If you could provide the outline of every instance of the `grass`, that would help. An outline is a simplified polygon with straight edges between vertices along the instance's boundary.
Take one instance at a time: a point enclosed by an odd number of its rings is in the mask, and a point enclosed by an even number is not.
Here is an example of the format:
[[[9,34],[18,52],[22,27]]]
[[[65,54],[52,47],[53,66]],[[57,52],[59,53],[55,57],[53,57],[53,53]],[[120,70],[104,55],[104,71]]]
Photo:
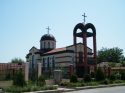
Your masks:
[[[57,89],[57,86],[42,86],[44,87],[37,86],[33,86],[27,85],[29,86],[21,87],[14,86],[3,88],[4,93],[5,92],[18,93],[25,92],[38,91],[47,90],[52,90]]]
[[[98,81],[84,82],[83,81],[81,82],[74,83],[68,82],[64,82],[60,83],[60,86],[72,88],[77,87],[91,86],[105,85],[112,84],[116,84],[125,83],[125,81],[123,80],[116,80],[112,81],[107,79],[102,81]]]

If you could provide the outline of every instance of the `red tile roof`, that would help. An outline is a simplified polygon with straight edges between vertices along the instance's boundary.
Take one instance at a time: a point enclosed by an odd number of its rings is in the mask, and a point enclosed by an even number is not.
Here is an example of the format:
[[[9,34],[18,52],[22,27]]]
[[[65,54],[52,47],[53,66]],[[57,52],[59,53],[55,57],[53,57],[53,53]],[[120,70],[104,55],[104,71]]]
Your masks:
[[[52,50],[45,53],[44,54],[57,53],[55,52],[65,51],[66,50],[65,46],[64,48],[57,48]]]

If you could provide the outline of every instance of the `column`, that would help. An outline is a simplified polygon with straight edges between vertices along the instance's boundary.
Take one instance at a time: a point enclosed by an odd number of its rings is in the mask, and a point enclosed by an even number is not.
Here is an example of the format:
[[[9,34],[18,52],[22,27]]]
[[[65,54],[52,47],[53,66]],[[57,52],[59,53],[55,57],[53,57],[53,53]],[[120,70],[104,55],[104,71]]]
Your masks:
[[[28,81],[29,77],[29,63],[27,61],[25,64],[25,81]]]
[[[41,76],[42,70],[42,64],[40,63],[36,64],[38,65],[38,77]]]

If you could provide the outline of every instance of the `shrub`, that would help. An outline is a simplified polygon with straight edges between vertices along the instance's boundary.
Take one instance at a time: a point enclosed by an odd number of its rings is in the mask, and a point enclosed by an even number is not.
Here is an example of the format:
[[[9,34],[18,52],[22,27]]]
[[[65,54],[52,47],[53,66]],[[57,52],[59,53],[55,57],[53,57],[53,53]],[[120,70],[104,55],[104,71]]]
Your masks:
[[[45,79],[42,75],[38,78],[37,85],[40,86],[44,86],[46,84]]]
[[[111,74],[110,79],[111,80],[116,80],[116,75],[115,74]]]
[[[95,73],[93,72],[91,72],[91,78],[95,78]]]
[[[26,85],[25,78],[24,80],[24,75],[20,69],[18,73],[17,71],[17,73],[14,77],[13,81],[13,85],[19,86],[22,87]]]
[[[103,81],[99,83],[104,84],[106,85],[110,83],[111,82],[107,79],[106,79]]]
[[[74,83],[78,82],[77,77],[76,75],[72,75],[70,78],[70,82]]]
[[[98,68],[96,72],[96,77],[95,77],[97,81],[105,80],[105,75],[101,68]]]
[[[120,73],[116,73],[116,75],[115,73],[116,79],[120,80],[121,78],[121,74]]]
[[[121,80],[116,80],[112,83],[123,83],[123,81]]]
[[[123,71],[120,72],[121,76],[121,80],[125,80],[125,72]]]
[[[91,80],[91,76],[88,74],[87,73],[84,77],[84,82],[90,82]]]

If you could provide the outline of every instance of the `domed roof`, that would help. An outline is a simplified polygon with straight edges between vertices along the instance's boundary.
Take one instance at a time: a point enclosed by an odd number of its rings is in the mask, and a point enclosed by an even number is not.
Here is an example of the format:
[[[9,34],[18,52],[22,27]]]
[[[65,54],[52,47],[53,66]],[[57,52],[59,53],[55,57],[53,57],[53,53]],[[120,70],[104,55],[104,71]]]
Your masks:
[[[41,37],[41,41],[47,40],[51,40],[56,41],[55,37],[51,34],[46,34]]]

